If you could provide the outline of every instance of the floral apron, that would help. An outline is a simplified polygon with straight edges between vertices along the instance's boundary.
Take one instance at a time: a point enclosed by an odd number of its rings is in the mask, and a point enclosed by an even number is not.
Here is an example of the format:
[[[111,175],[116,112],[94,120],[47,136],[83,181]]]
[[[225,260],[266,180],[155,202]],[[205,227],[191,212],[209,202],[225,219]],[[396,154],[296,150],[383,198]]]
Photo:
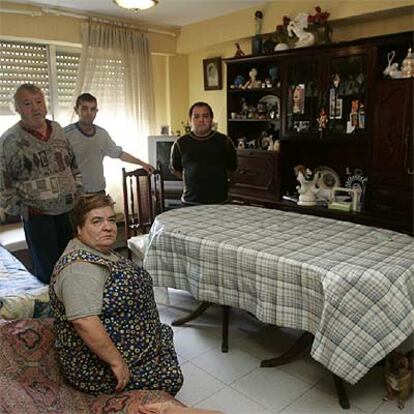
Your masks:
[[[87,393],[114,393],[116,385],[116,380],[108,364],[96,356],[87,346],[77,333],[70,322],[66,319],[64,305],[55,293],[54,284],[62,269],[75,261],[82,261],[107,267],[110,273],[104,285],[102,313],[98,316],[111,339],[126,361],[131,373],[131,378],[125,390],[140,389],[150,389],[163,390],[175,395],[182,386],[183,380],[174,347],[172,330],[169,326],[161,324],[153,295],[152,280],[147,271],[120,256],[120,260],[116,262],[108,260],[83,250],[77,250],[60,258],[55,267],[49,290],[52,309],[55,317],[56,345],[63,374],[72,386]]]

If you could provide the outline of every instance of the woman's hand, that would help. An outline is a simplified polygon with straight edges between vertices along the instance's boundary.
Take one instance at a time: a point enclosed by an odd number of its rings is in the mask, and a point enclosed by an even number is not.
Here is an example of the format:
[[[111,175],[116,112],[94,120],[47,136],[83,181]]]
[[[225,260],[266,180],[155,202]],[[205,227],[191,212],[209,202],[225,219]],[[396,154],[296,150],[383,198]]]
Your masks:
[[[124,359],[121,359],[120,361],[112,365],[111,364],[111,369],[117,381],[117,385],[115,389],[116,392],[119,392],[123,390],[128,383],[130,379],[131,374],[129,369]]]
[[[117,392],[123,390],[128,383],[130,379],[131,374],[125,360],[109,336],[98,316],[90,316],[88,317],[84,317],[71,321],[76,331],[92,352],[94,352],[99,358],[108,363],[117,382],[117,384],[115,389]]]

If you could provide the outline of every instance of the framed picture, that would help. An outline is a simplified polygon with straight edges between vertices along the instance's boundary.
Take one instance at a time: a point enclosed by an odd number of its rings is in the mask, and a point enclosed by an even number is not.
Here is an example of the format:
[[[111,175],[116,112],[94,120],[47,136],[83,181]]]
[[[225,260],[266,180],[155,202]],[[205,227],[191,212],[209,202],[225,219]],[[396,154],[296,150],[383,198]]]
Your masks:
[[[329,118],[332,119],[340,119],[342,118],[343,102],[342,98],[338,98],[337,99],[335,90],[333,88],[330,90],[329,103]]]
[[[169,135],[169,126],[167,125],[162,125],[161,128],[161,135]]]
[[[293,114],[304,114],[305,110],[305,84],[299,84],[295,86],[292,92],[292,110]]]
[[[203,62],[204,84],[204,90],[217,90],[222,89],[222,61],[220,57],[209,59],[204,59]]]
[[[335,119],[342,119],[343,100],[342,98],[338,98],[336,101],[335,110]]]

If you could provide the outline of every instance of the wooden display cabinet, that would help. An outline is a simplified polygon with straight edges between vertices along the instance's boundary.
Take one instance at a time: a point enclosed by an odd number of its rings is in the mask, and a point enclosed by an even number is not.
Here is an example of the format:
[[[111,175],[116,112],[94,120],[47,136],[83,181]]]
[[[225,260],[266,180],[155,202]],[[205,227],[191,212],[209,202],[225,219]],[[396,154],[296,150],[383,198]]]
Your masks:
[[[384,79],[383,71],[388,63],[388,54],[394,49],[399,64],[413,45],[413,32],[397,34],[317,47],[288,50],[270,55],[227,59],[227,100],[228,134],[238,147],[242,137],[247,149],[238,149],[239,166],[232,180],[230,195],[236,201],[276,208],[301,211],[390,228],[412,234],[414,157],[413,152],[413,79]],[[336,171],[343,186],[356,170],[368,178],[362,211],[358,213],[346,213],[311,207],[299,208],[296,204],[284,201],[283,195],[293,195],[298,184],[292,168],[300,163],[311,169],[324,165]],[[279,141],[279,152],[262,150],[263,137],[270,135]],[[256,69],[258,83],[252,88],[245,87],[252,67]],[[321,129],[320,116],[322,110],[326,115],[326,123]]]

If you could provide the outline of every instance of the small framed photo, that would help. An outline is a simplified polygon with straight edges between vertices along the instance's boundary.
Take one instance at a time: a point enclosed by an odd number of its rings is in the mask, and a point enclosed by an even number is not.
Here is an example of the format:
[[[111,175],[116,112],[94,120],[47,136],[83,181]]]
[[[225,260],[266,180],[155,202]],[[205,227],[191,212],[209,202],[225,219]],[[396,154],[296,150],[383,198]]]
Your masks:
[[[217,90],[222,89],[222,59],[219,57],[215,58],[209,59],[204,59],[203,62],[204,86],[204,90]]]
[[[338,98],[337,99],[335,90],[332,88],[330,89],[329,102],[329,118],[332,119],[342,119],[343,102],[343,98]]]
[[[305,112],[305,84],[299,84],[293,89],[292,94],[292,110],[293,114],[304,114]]]
[[[169,126],[167,125],[162,125],[161,128],[161,135],[169,135]]]
[[[334,88],[332,88],[330,89],[329,98],[329,118],[331,119],[335,119],[335,114],[336,96],[336,92]]]
[[[342,119],[343,107],[343,100],[342,98],[338,98],[337,100],[336,98],[335,113],[334,111],[335,117],[335,119]]]

